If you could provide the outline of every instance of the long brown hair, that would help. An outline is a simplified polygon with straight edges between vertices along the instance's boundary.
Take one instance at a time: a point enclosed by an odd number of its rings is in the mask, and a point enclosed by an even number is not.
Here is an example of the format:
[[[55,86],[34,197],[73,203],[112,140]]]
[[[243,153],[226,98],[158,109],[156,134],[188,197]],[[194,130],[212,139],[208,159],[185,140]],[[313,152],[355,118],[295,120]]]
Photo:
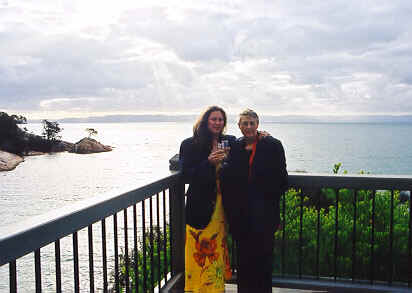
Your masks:
[[[194,124],[193,129],[193,136],[195,143],[199,144],[202,148],[205,147],[211,147],[212,141],[212,135],[209,130],[208,127],[208,119],[212,112],[218,111],[222,113],[224,121],[224,125],[222,130],[222,134],[225,131],[227,122],[227,117],[225,112],[221,107],[217,106],[211,106],[206,109],[206,110],[198,119],[196,123]]]

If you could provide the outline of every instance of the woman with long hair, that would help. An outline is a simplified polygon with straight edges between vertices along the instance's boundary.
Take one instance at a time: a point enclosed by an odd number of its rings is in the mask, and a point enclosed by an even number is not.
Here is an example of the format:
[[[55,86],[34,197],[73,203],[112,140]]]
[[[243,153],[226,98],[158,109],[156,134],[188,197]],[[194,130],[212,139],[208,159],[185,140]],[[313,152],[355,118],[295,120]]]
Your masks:
[[[231,272],[227,247],[224,214],[220,189],[217,173],[231,146],[235,141],[235,137],[223,134],[226,127],[227,119],[225,111],[217,106],[211,106],[200,116],[193,128],[193,136],[184,140],[181,144],[180,151],[180,165],[184,182],[189,184],[186,203],[186,233],[185,256],[185,292],[191,292],[200,293],[204,292],[213,293],[219,293],[224,292],[225,280],[231,279]]]

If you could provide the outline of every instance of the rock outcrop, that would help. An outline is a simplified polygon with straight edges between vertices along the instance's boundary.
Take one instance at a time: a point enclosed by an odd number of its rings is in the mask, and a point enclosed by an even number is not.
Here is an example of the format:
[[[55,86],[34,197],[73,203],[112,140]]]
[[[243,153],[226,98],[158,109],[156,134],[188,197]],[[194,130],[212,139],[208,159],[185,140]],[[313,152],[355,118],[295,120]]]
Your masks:
[[[25,160],[21,157],[17,155],[3,151],[0,150],[0,171],[8,171],[12,170],[20,163],[24,161]]]
[[[60,152],[69,151],[69,152],[73,150],[74,146],[74,144],[69,142],[63,141],[59,141],[51,147],[51,151],[49,152]]]
[[[111,151],[112,147],[105,145],[104,145],[97,141],[91,138],[84,138],[79,141],[73,145],[71,152],[81,154],[87,154],[94,153]]]

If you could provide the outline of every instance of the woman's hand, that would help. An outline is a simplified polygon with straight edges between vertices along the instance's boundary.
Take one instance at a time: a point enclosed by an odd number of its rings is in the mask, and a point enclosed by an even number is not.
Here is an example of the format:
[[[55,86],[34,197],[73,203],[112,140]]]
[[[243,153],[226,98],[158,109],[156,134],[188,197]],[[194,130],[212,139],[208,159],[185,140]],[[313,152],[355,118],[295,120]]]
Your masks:
[[[208,161],[213,165],[215,166],[224,160],[226,156],[225,150],[221,149],[219,149],[211,152],[208,157]]]
[[[269,133],[265,131],[259,131],[258,134],[258,138],[259,140],[265,137],[270,136],[270,133]]]

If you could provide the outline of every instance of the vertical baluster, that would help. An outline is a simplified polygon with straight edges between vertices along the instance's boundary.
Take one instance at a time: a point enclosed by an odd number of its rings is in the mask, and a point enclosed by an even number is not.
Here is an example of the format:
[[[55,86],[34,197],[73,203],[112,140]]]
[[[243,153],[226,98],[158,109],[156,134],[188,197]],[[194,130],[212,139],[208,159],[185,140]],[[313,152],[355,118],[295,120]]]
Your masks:
[[[335,189],[336,198],[335,205],[335,226],[334,245],[334,280],[336,281],[338,271],[337,269],[337,265],[338,247],[338,231],[339,223],[338,219],[339,213],[338,214],[339,204],[339,189]]]
[[[356,227],[357,207],[357,199],[358,191],[356,190],[354,190],[353,205],[353,212],[354,210],[353,217],[353,222],[352,241],[352,274],[351,279],[352,277],[352,282],[354,281],[356,274]]]
[[[149,214],[150,216],[150,231],[149,235],[150,239],[150,276],[151,274],[150,280],[151,288],[151,292],[154,292],[154,248],[153,225],[153,210],[152,195],[149,200],[150,210]]]
[[[286,229],[286,193],[284,193],[282,197],[282,215],[283,213],[282,222],[282,240],[281,255],[282,253],[281,262],[281,273],[282,277],[284,276],[285,272],[285,262],[286,264],[285,257],[285,250],[286,244],[285,246],[286,240],[286,233],[285,235]]]
[[[119,271],[119,267],[118,248],[118,242],[117,223],[117,215],[116,212],[113,216],[114,237],[114,241],[115,265],[115,289],[117,293],[120,293],[120,288]]]
[[[165,283],[167,280],[168,266],[167,247],[167,240],[168,242],[167,233],[166,208],[166,192],[167,191],[163,190],[163,224],[164,242],[163,246],[164,252],[163,250],[164,262],[164,275]]]
[[[232,236],[231,250],[232,252],[231,259],[232,269],[232,273],[233,275],[235,270],[235,266],[234,264],[238,262],[235,261],[236,259],[235,242],[235,241]]]
[[[142,227],[143,247],[143,292],[147,293],[147,268],[146,249],[146,231],[145,212],[145,200],[144,200],[140,203],[142,203]]]
[[[376,190],[373,190],[372,197],[372,205],[371,228],[371,260],[370,275],[371,275],[370,279],[370,283],[373,284],[374,282],[374,276],[375,266],[374,268],[375,260],[374,252],[375,236],[375,212],[376,200],[375,202],[376,194]]]
[[[321,222],[320,219],[320,203],[321,191],[319,190],[320,191],[316,194],[318,195],[317,202],[317,232],[316,251],[316,279],[319,279],[320,277],[320,229]]]
[[[412,190],[410,190],[409,203],[409,244],[408,255],[409,253],[408,262],[409,273],[408,276],[408,287],[411,287],[412,281]]]
[[[393,277],[393,228],[394,204],[394,192],[395,191],[391,190],[391,201],[390,220],[390,242],[389,269],[389,275],[388,284],[391,285],[392,285]]]
[[[103,291],[104,293],[108,293],[108,288],[107,269],[107,259],[106,240],[106,230],[105,219],[103,219],[101,220],[102,240],[102,253],[103,273]]]
[[[169,238],[170,256],[170,269],[171,277],[175,276],[174,275],[173,264],[174,263],[173,256],[174,258],[173,252],[172,239],[173,231],[172,212],[172,206],[171,201],[173,200],[172,195],[171,189],[169,187],[169,200],[168,198],[169,206]]]
[[[74,292],[79,293],[80,291],[79,272],[79,267],[78,248],[78,236],[77,232],[74,232],[73,235],[73,249],[74,269]]]
[[[133,292],[139,292],[139,279],[138,268],[139,264],[138,263],[138,248],[137,229],[137,208],[135,203],[133,206],[133,218],[134,226],[133,224],[134,232],[134,269],[135,287],[135,291]]]
[[[9,281],[10,293],[17,293],[17,276],[16,265],[16,261],[14,260],[9,263]]]
[[[156,220],[157,228],[157,270],[158,288],[160,288],[161,280],[161,260],[160,255],[161,243],[160,235],[161,237],[160,222],[160,218],[159,220],[160,215],[159,204],[159,195],[157,192],[156,197],[156,216],[157,222]]]
[[[127,215],[127,208],[126,208],[122,211],[124,211],[124,231],[125,251],[125,279],[126,293],[130,293],[130,289],[129,274],[129,263],[128,244],[128,234]]]
[[[61,264],[60,245],[60,241],[59,239],[55,241],[55,260],[56,278],[56,291],[57,293],[61,293],[62,292],[61,285]]]
[[[304,198],[303,191],[301,188],[299,192],[300,198],[300,214],[299,219],[300,217],[299,228],[299,259],[298,270],[299,278],[303,277],[302,276],[302,266],[303,246],[303,202]]]
[[[40,293],[42,292],[41,275],[41,268],[40,253],[40,249],[36,249],[35,252],[35,279],[36,293]]]
[[[89,259],[89,280],[90,286],[89,284],[90,290],[90,292],[94,292],[94,265],[93,252],[94,254],[93,245],[93,232],[92,225],[89,225],[88,228],[88,239]]]

